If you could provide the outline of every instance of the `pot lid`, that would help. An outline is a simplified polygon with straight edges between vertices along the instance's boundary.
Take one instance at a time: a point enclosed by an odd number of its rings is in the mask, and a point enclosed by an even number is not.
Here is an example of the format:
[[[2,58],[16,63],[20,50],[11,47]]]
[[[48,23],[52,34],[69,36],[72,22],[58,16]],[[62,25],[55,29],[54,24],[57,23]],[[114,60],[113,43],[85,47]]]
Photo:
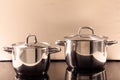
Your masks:
[[[67,36],[63,37],[66,39],[75,40],[93,40],[102,41],[108,39],[108,37],[104,36],[98,36],[94,34],[94,29],[93,31],[92,27],[83,26],[85,27],[80,27],[78,31],[78,34]],[[84,32],[81,30],[85,29],[86,30],[87,29],[91,31],[92,33],[87,34],[83,33],[80,32]]]
[[[12,44],[12,46],[21,47],[21,48],[28,47],[35,48],[33,47],[40,48],[48,48],[50,45],[49,44],[45,42],[40,42],[42,43],[37,42],[37,40],[36,35],[28,35],[25,42],[20,42]],[[34,37],[34,41],[33,42],[29,42],[30,37]]]

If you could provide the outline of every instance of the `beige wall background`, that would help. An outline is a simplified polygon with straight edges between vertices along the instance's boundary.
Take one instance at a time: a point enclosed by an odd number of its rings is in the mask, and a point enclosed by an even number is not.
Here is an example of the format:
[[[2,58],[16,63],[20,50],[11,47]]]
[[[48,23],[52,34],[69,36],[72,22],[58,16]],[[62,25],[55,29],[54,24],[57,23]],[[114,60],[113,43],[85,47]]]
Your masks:
[[[64,37],[65,35],[76,34],[79,27],[84,26],[91,26],[95,29],[95,34],[108,36],[110,39],[120,41],[120,0],[0,0],[0,49],[4,46],[9,45],[12,43],[21,42],[25,41],[25,39],[26,35],[30,33],[32,34],[36,34],[39,42],[43,42],[44,41],[49,43],[55,47],[54,42],[59,39],[64,41]],[[108,47],[108,59],[120,59],[120,48],[119,44]],[[1,50],[0,51],[0,58],[3,59],[10,59],[11,55],[6,53]],[[60,54],[54,54],[52,55],[52,59],[64,59],[64,54],[62,53],[58,53]]]

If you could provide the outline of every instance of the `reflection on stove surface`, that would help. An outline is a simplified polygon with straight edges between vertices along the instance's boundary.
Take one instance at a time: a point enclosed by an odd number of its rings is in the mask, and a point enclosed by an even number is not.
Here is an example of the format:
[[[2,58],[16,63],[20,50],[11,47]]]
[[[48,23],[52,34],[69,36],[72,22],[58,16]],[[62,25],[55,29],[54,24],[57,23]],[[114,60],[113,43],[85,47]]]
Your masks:
[[[49,75],[47,74],[41,74],[39,75],[30,76],[24,75],[17,75],[15,76],[15,80],[49,80]]]
[[[89,70],[86,71],[74,69],[68,68],[66,70],[65,76],[65,80],[107,80],[106,72],[105,69],[93,71],[92,69],[91,71]]]

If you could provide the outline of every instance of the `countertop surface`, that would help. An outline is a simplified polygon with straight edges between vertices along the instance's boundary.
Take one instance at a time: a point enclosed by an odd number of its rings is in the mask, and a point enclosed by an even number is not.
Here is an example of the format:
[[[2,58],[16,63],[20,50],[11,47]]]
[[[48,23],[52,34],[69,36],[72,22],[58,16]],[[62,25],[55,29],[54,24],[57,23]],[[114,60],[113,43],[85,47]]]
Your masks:
[[[83,73],[77,73],[72,70],[71,72],[67,67],[66,63],[62,61],[63,62],[51,62],[48,72],[46,75],[39,76],[30,78],[29,79],[27,78],[16,77],[16,74],[12,66],[12,62],[0,62],[0,80],[120,80],[120,62],[116,61],[108,62],[105,64],[105,69],[91,74],[92,73],[87,74]]]

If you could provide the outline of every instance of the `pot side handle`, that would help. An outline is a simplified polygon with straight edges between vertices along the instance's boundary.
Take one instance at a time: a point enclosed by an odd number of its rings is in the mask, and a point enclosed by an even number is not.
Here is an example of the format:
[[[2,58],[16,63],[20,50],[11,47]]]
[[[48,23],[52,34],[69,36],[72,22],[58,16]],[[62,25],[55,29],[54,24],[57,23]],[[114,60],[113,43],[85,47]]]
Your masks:
[[[12,53],[13,47],[2,47],[2,50],[9,53]]]
[[[54,47],[49,47],[49,52],[50,54],[60,52],[61,50],[62,49],[58,47],[52,48]]]
[[[61,46],[65,46],[66,41],[63,41],[59,40],[55,42],[55,44]]]
[[[119,41],[113,40],[109,41],[106,41],[105,44],[109,46],[115,44],[119,43],[117,42]]]

